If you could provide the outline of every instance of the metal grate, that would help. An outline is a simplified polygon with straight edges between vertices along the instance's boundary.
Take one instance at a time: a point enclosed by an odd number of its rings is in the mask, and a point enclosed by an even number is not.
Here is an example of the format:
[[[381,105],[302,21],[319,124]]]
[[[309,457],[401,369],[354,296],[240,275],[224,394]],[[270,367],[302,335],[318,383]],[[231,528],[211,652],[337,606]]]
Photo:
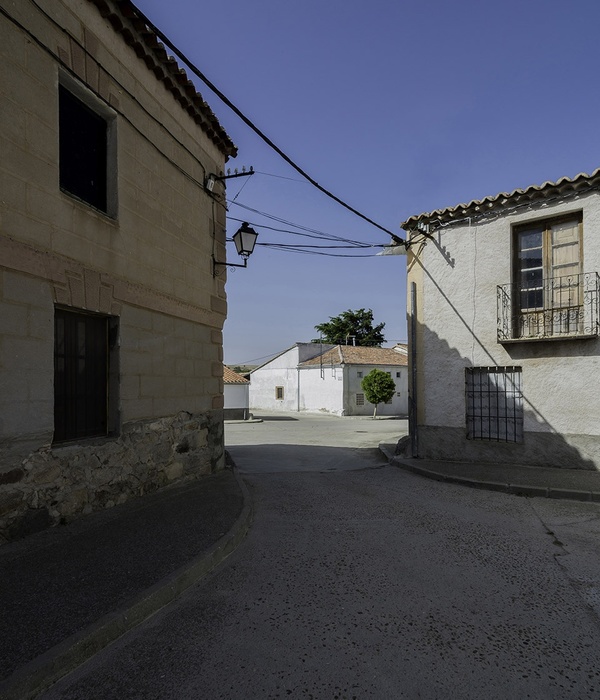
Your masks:
[[[509,442],[523,442],[523,415],[522,372],[521,367],[472,367],[465,370],[466,394],[466,415],[467,439],[474,439]]]

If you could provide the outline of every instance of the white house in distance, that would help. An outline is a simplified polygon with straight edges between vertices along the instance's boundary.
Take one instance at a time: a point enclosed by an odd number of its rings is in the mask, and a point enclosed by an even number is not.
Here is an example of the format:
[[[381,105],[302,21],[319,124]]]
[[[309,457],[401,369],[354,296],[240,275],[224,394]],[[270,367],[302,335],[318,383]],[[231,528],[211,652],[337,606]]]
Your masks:
[[[250,405],[252,410],[291,412],[299,411],[328,413],[341,416],[372,415],[374,406],[367,401],[361,386],[361,381],[372,369],[376,368],[389,373],[396,383],[397,391],[390,403],[378,405],[378,415],[406,416],[408,409],[408,377],[407,356],[405,352],[387,348],[322,345],[317,343],[298,343],[251,372]]]
[[[249,390],[250,382],[245,378],[224,364],[224,420],[247,420],[249,417]]]
[[[600,283],[600,170],[526,188],[412,217],[402,224],[410,244],[408,262],[409,356],[413,370],[410,380],[412,455],[431,459],[451,459],[589,469],[600,469],[600,402],[597,377],[600,373]]]

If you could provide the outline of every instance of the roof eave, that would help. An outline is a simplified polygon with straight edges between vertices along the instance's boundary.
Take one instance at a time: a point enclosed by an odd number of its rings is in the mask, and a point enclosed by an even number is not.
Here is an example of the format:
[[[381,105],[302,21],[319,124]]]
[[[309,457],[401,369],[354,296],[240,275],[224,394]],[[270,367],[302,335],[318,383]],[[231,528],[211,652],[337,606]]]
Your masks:
[[[89,0],[113,28],[134,51],[147,67],[166,88],[180,105],[184,109],[226,158],[237,156],[237,148],[223,128],[210,108],[187,75],[186,71],[181,68],[175,58],[168,54],[164,45],[138,14],[134,5],[128,0]]]
[[[509,193],[503,192],[495,196],[488,196],[480,200],[473,200],[469,202],[412,216],[401,224],[401,228],[409,233],[426,227],[430,229],[461,222],[470,219],[479,219],[492,213],[496,214],[517,207],[531,205],[553,197],[571,198],[592,190],[600,189],[600,167],[590,175],[581,173],[571,179],[564,177],[556,182],[546,182],[539,186],[532,185],[524,189],[516,189]]]

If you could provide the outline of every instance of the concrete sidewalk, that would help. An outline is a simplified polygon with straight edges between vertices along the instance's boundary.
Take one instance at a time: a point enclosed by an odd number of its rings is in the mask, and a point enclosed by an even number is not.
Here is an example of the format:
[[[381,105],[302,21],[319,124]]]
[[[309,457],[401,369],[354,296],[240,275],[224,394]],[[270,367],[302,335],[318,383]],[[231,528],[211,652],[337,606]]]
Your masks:
[[[559,498],[586,501],[600,502],[600,472],[588,470],[510,465],[497,465],[418,459],[395,455],[396,444],[380,444],[380,449],[392,464],[412,472],[435,480],[515,494],[520,496]]]
[[[247,490],[236,472],[229,469],[199,481],[174,486],[84,518],[63,527],[56,527],[0,547],[0,696],[1,700],[31,698],[174,599],[219,564],[243,539],[250,525],[252,513]]]

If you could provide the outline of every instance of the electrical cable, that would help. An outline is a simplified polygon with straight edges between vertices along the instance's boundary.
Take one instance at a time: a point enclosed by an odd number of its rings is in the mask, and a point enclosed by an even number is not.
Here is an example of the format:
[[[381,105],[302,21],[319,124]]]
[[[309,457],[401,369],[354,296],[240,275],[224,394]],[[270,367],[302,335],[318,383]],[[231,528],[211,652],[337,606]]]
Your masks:
[[[378,255],[376,254],[359,255],[331,253],[300,249],[292,247],[283,249],[286,252],[291,252],[308,255],[318,255],[330,257],[351,258],[362,258],[375,257]],[[275,244],[264,243],[263,246],[273,248],[277,250],[283,250]]]
[[[317,234],[322,237],[325,236],[332,240],[339,240],[343,242],[353,242],[355,241],[331,234],[327,234],[321,231],[297,224],[295,224],[280,217],[261,211],[238,202],[228,202],[230,203],[269,219],[315,234]]]
[[[272,231],[305,237],[317,240],[332,240],[352,244],[348,247],[363,248],[383,248],[388,247],[384,244],[373,244],[356,241],[341,239],[338,237],[326,235],[320,236],[311,234],[272,227],[243,219],[239,219],[232,217],[227,217],[227,221],[233,221],[241,223],[247,223],[251,226],[255,226]],[[227,239],[231,241],[233,239]]]
[[[406,242],[397,235],[360,212],[339,198],[321,185],[299,166],[286,154],[265,134],[205,76],[177,46],[144,15],[131,0],[125,0],[131,9],[164,44],[169,47],[180,60],[227,106],[255,133],[296,171],[321,192],[345,208],[372,225],[390,235],[396,244],[406,244]]]

